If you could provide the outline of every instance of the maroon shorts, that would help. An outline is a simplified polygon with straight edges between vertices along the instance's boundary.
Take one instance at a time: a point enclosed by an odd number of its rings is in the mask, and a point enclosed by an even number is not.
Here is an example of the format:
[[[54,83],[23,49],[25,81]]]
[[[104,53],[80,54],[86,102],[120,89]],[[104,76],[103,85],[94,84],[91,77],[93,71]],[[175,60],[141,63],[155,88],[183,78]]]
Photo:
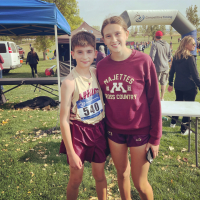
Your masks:
[[[137,133],[137,129],[136,132],[135,130],[133,135],[129,134],[124,134],[108,131],[107,130],[107,134],[108,138],[116,143],[121,144],[127,144],[127,147],[134,147],[141,146],[147,143],[148,143],[149,139],[150,139],[150,135],[147,133],[149,132],[148,129],[144,128],[144,134],[141,134],[141,133],[141,129],[138,130],[138,133],[140,133],[140,134],[138,134]]]
[[[94,125],[90,124],[86,124],[82,122],[78,121],[73,121],[73,124],[69,126],[71,130],[73,149],[74,147],[75,152],[80,158],[82,162],[86,161],[98,163],[102,163],[106,161],[106,158],[109,153],[109,149],[105,131],[105,127],[104,120],[102,120],[102,121]],[[63,153],[67,154],[65,146],[63,140],[62,140],[59,153]],[[67,157],[67,161],[70,165],[68,156]]]

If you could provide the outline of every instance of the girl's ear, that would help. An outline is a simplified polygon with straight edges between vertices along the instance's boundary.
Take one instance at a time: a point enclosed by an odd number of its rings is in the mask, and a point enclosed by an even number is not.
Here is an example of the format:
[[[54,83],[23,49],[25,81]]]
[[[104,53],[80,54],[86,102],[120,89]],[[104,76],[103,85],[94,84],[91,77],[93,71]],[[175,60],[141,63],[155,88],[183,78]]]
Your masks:
[[[126,39],[128,39],[129,35],[129,30],[127,30],[126,33]]]
[[[95,57],[93,58],[97,58],[98,51],[96,49],[95,51]]]

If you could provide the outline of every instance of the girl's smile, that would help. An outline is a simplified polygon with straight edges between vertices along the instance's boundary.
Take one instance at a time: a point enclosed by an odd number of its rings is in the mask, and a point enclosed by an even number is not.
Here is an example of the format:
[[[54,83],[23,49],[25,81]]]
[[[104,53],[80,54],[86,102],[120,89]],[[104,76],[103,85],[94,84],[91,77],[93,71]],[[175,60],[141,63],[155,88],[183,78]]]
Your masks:
[[[104,35],[104,42],[113,53],[116,52],[120,52],[126,48],[126,41],[128,38],[129,32],[124,30],[123,27],[117,24],[108,24],[104,29],[103,31]]]

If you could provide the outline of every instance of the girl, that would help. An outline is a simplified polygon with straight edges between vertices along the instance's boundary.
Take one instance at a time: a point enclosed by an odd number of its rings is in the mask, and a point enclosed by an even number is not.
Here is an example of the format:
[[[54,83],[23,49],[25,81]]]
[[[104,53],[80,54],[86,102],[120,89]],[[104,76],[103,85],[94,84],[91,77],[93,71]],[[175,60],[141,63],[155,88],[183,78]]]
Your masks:
[[[152,149],[154,159],[158,154],[159,145],[162,132],[161,107],[158,86],[156,73],[154,64],[149,56],[141,52],[127,48],[126,45],[126,41],[129,35],[126,24],[122,18],[118,16],[114,16],[104,20],[101,31],[105,43],[112,53],[97,64],[97,77],[104,94],[107,131],[111,155],[117,170],[118,184],[122,200],[131,200],[130,187],[130,171],[131,171],[133,182],[142,200],[147,199],[153,199],[153,191],[147,179],[148,171],[150,165],[146,159],[146,153],[150,147]],[[130,149],[131,159],[131,168],[128,157],[128,148]]]
[[[28,61],[32,71],[32,76],[34,79],[34,70],[35,72],[36,78],[38,78],[37,71],[37,66],[39,59],[39,58],[36,52],[35,52],[33,47],[31,47],[31,51],[28,53],[26,63],[26,65]]]
[[[195,58],[191,55],[190,51],[194,51],[196,44],[194,39],[190,36],[186,36],[181,40],[180,45],[177,50],[174,57],[169,75],[169,85],[168,90],[170,93],[173,89],[173,83],[174,75],[176,72],[176,76],[174,85],[176,96],[176,101],[195,101],[195,99],[197,92],[197,86],[198,86],[200,90],[200,80],[199,75],[197,70]],[[189,121],[189,117],[183,117],[182,119],[181,132],[182,135],[188,135],[189,131],[183,124],[187,124]],[[176,125],[176,121],[178,118],[177,116],[173,116],[174,120],[173,118],[171,121],[170,127],[175,127]]]

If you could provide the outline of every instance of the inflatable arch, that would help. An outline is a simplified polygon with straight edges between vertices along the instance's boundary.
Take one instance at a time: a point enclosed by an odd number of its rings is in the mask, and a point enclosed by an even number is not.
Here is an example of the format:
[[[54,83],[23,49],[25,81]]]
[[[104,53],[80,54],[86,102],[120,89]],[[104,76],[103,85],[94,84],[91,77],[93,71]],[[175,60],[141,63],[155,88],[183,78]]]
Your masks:
[[[125,21],[126,22],[128,27],[132,25],[171,25],[177,32],[181,34],[182,38],[188,35],[191,35],[195,40],[197,43],[197,31],[195,26],[187,19],[177,10],[127,10],[122,13],[121,16]],[[194,55],[196,55],[196,47],[195,50],[191,52]]]

